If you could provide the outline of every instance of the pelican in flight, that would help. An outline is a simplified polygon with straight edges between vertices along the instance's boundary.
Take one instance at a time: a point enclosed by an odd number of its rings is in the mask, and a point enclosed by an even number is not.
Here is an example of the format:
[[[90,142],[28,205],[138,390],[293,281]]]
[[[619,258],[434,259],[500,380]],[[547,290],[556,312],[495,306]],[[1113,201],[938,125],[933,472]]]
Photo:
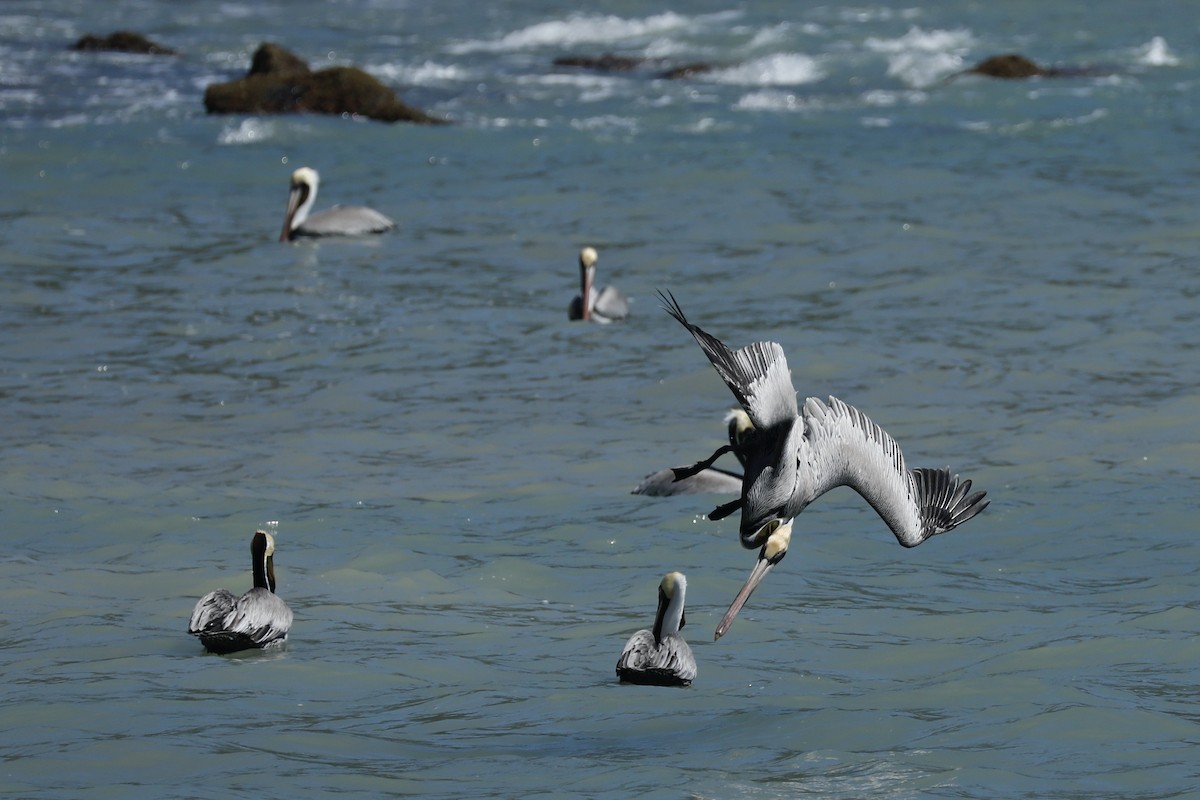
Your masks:
[[[285,641],[293,620],[293,613],[283,600],[275,594],[276,583],[273,564],[274,538],[265,531],[257,530],[252,537],[251,548],[254,586],[239,598],[223,587],[211,592],[199,600],[191,616],[188,632],[197,637],[210,652],[225,654],[252,648],[263,648],[282,645]]]
[[[300,237],[353,236],[385,232],[395,227],[395,222],[379,212],[363,206],[337,206],[310,216],[319,185],[319,176],[316,170],[308,167],[301,167],[292,174],[286,214],[279,241],[284,242]]]
[[[622,682],[646,685],[689,686],[697,673],[696,662],[689,646],[678,632],[686,623],[684,610],[687,581],[681,572],[670,572],[663,577],[658,590],[658,605],[653,630],[639,630],[630,637],[616,665],[616,674]]]
[[[761,547],[758,563],[715,631],[720,639],[757,585],[787,553],[793,520],[814,500],[836,486],[850,486],[876,510],[903,547],[915,547],[932,536],[952,530],[987,507],[986,491],[968,495],[972,482],[952,474],[949,469],[925,468],[908,469],[900,449],[892,437],[860,411],[831,396],[828,403],[811,396],[799,408],[782,346],[773,342],[758,342],[735,351],[687,320],[674,296],[660,294],[664,309],[690,332],[755,425],[755,434],[743,446],[746,468],[740,498],[715,509],[708,517],[718,520],[741,508],[740,537],[745,548]],[[726,446],[693,467],[676,471],[681,478],[703,469],[730,447]]]
[[[676,478],[677,471],[687,471],[685,467],[661,469],[645,477],[631,493],[652,496],[668,496],[682,494],[711,493],[734,494],[740,493],[742,484],[742,474],[710,466],[695,474],[682,478]],[[745,469],[742,446],[755,428],[743,408],[729,410],[725,417],[728,428],[729,443],[734,454]]]
[[[606,323],[625,318],[628,314],[628,304],[626,298],[614,287],[609,285],[598,291],[593,285],[598,257],[597,251],[591,246],[582,248],[579,257],[581,289],[579,295],[572,299],[568,311],[569,319]]]

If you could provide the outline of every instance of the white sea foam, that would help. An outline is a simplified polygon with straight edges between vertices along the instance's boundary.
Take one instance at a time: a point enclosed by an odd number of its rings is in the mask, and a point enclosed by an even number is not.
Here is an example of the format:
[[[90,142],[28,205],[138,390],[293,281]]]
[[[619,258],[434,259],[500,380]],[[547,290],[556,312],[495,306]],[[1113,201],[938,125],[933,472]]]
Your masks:
[[[370,67],[368,71],[384,80],[394,83],[406,85],[429,85],[455,83],[471,79],[469,72],[459,65],[451,65],[439,64],[428,60],[420,64],[387,64]]]
[[[634,39],[660,36],[667,32],[683,30],[691,25],[692,18],[671,11],[639,19],[630,19],[609,15],[575,14],[565,19],[542,22],[508,33],[495,40],[473,40],[451,45],[449,50],[454,53],[485,51],[498,52],[589,44],[622,43]]]
[[[963,58],[974,42],[972,34],[966,30],[939,30],[927,31],[914,26],[903,36],[890,39],[868,37],[864,44],[868,49],[886,55],[888,60],[888,74],[911,86],[918,88],[928,86],[949,74],[963,68]]]
[[[714,71],[697,77],[709,81],[728,84],[758,86],[793,86],[811,83],[821,80],[824,76],[824,72],[817,60],[807,55],[791,53],[782,53],[759,58],[731,67]]]
[[[1149,66],[1175,66],[1180,63],[1179,59],[1169,48],[1164,38],[1160,36],[1155,36],[1147,43],[1136,50],[1135,55],[1138,63]]]
[[[241,120],[238,126],[226,125],[218,136],[218,143],[224,145],[238,145],[256,143],[270,138],[274,135],[275,129],[273,122],[251,117]]]
[[[734,105],[735,110],[750,111],[796,111],[817,110],[822,107],[819,101],[798,96],[796,94],[773,89],[765,89],[743,95]]]

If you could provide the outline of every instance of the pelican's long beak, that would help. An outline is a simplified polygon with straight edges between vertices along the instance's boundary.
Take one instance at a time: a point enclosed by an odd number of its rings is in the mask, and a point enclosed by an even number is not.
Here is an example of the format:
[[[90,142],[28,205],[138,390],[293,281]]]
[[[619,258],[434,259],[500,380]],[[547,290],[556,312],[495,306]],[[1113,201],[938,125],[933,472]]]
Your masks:
[[[743,606],[774,565],[780,562],[786,554],[790,541],[793,520],[776,520],[769,524],[774,526],[761,550],[757,561],[750,575],[716,628],[714,641],[719,639],[726,633]]]
[[[293,183],[288,198],[287,208],[282,230],[280,235],[279,242],[286,242],[290,240],[293,220],[305,194],[305,189],[301,184]]]

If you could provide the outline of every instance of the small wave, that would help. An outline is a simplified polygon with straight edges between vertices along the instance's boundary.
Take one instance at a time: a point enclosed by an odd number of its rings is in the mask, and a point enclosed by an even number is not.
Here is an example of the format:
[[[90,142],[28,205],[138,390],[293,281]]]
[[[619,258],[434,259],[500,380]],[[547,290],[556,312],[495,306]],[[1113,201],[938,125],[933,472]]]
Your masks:
[[[926,87],[949,74],[962,69],[964,55],[974,43],[974,38],[968,30],[937,30],[927,31],[914,26],[903,36],[891,39],[869,37],[864,43],[868,49],[886,55],[888,59],[888,74],[913,87]]]
[[[716,70],[700,77],[711,82],[740,85],[775,86],[791,86],[807,84],[821,80],[825,75],[818,61],[811,57],[801,54],[778,54],[752,60],[730,68]]]
[[[1176,66],[1180,63],[1179,58],[1172,53],[1163,37],[1155,36],[1147,43],[1136,50],[1135,57],[1138,63],[1149,66]]]
[[[819,102],[809,98],[800,97],[795,94],[776,90],[762,90],[743,95],[734,106],[735,110],[750,111],[771,111],[782,112],[819,110],[823,107]]]
[[[255,118],[248,118],[242,120],[236,127],[226,126],[220,133],[217,140],[220,145],[239,145],[255,143],[269,139],[274,135],[275,129],[273,123]]]
[[[627,19],[610,15],[595,15],[575,14],[563,20],[552,20],[536,24],[508,33],[495,40],[473,40],[451,45],[449,51],[458,54],[479,51],[498,52],[585,44],[626,43],[631,39],[660,36],[664,33],[689,28],[692,19],[671,11],[639,19]]]
[[[470,74],[460,66],[440,64],[428,60],[421,64],[385,64],[370,67],[369,72],[383,79],[397,84],[421,86],[454,83],[470,79]]]

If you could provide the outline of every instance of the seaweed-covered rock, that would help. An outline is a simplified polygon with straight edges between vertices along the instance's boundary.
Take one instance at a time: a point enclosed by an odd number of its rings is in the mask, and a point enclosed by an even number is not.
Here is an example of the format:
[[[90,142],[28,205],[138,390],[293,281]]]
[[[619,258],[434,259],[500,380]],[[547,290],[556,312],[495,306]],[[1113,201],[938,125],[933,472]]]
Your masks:
[[[577,68],[609,73],[616,72],[624,73],[634,71],[644,67],[655,67],[660,68],[666,65],[666,60],[659,58],[631,57],[606,53],[599,56],[577,55],[554,58],[553,65],[557,67]],[[711,71],[715,67],[703,62],[696,62],[663,69],[653,75],[657,78],[675,80]]]
[[[369,74],[355,67],[333,67],[313,72],[304,61],[278,45],[263,43],[254,54],[251,69],[245,77],[225,83],[211,84],[206,88],[204,101],[207,112],[216,114],[231,113],[272,114],[298,113],[353,114],[388,122],[402,121],[425,124],[445,124],[446,120],[435,117],[404,103],[389,89]]]
[[[156,55],[175,55],[176,51],[152,41],[138,33],[129,31],[117,31],[103,37],[92,34],[88,34],[82,37],[70,48],[79,51],[112,51]]]

